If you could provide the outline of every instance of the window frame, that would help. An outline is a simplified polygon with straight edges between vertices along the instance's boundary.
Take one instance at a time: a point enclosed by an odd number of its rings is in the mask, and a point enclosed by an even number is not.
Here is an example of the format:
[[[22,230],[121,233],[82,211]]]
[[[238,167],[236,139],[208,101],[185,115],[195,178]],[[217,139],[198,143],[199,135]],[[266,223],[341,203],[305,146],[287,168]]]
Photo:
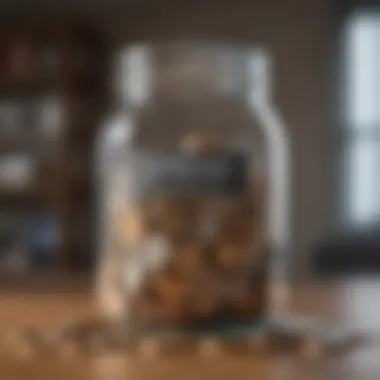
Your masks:
[[[349,196],[346,186],[348,176],[347,172],[347,164],[346,151],[350,145],[353,145],[355,140],[364,137],[359,135],[368,134],[378,138],[379,150],[378,148],[379,169],[380,167],[380,119],[373,128],[363,131],[359,131],[349,127],[351,123],[343,118],[346,102],[347,70],[346,72],[347,62],[345,56],[347,52],[346,47],[347,28],[349,24],[355,16],[362,15],[373,15],[378,14],[380,19],[380,0],[371,2],[355,1],[351,1],[350,3],[336,2],[333,15],[334,19],[333,37],[331,47],[332,52],[331,55],[332,62],[331,79],[332,86],[331,93],[331,115],[333,122],[333,145],[335,149],[334,161],[332,173],[333,176],[332,181],[334,193],[333,200],[333,204],[335,204],[335,224],[341,229],[351,229],[355,226],[354,220],[349,218]],[[379,64],[380,62],[380,41],[379,43]],[[380,174],[379,176],[379,189],[380,187]],[[379,89],[379,100],[380,98],[380,87]],[[358,136],[352,136],[358,134]]]

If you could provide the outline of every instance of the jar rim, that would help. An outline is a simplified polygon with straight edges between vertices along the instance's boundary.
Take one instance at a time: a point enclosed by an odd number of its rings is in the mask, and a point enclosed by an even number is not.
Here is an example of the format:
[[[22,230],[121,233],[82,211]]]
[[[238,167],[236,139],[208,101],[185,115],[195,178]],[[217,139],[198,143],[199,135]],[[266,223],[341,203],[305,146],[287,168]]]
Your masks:
[[[172,38],[168,39],[156,39],[138,40],[124,45],[123,52],[127,52],[136,49],[147,48],[153,51],[158,50],[166,50],[164,49],[173,50],[203,50],[214,51],[218,53],[235,53],[246,54],[251,56],[258,55],[267,59],[270,59],[271,54],[269,49],[261,45],[257,45],[228,39],[204,38]]]
[[[225,96],[249,96],[254,93],[259,94],[263,98],[267,97],[270,88],[269,77],[271,71],[271,62],[269,54],[265,49],[254,45],[248,45],[228,43],[222,40],[190,39],[176,38],[178,39],[142,41],[121,47],[115,61],[117,73],[116,87],[121,94],[123,99],[128,99],[129,104],[140,105],[158,94],[162,98],[174,98],[178,101],[192,98],[199,100],[204,97],[214,94]]]

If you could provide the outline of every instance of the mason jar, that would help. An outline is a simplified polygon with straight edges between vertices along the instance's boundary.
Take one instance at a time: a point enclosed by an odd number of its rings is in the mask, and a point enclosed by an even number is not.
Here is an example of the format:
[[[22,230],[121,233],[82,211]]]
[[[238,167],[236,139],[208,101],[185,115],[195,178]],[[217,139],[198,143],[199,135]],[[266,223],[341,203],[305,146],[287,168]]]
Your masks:
[[[200,42],[173,42],[169,43],[149,43],[126,47],[117,54],[115,69],[115,108],[103,126],[98,143],[100,249],[97,279],[97,296],[105,315],[112,320],[121,320],[135,333],[159,334],[173,331],[185,334],[245,335],[263,330],[273,309],[272,282],[283,281],[286,274],[286,260],[290,247],[289,214],[289,141],[287,133],[271,101],[271,74],[269,53],[260,48]]]

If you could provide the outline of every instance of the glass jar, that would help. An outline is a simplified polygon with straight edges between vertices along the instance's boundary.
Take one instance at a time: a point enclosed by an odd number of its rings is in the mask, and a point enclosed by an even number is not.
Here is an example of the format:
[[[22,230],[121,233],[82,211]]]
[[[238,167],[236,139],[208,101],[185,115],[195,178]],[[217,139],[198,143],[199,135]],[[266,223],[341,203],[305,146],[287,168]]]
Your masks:
[[[98,148],[101,247],[97,287],[100,303],[107,317],[125,320],[134,332],[158,332],[173,331],[195,334],[236,334],[257,331],[264,325],[271,310],[270,280],[285,275],[284,261],[289,250],[289,144],[286,132],[270,102],[269,57],[265,51],[247,47],[199,43],[148,44],[124,48],[117,57],[116,85],[119,107],[107,121],[101,132]]]

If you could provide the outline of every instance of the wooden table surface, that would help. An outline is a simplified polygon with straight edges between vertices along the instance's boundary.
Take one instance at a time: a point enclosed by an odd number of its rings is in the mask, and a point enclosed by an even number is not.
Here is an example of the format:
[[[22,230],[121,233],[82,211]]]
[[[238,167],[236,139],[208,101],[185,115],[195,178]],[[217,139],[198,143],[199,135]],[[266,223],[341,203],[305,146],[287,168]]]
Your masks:
[[[4,352],[0,356],[0,380],[55,380],[66,379],[117,380],[121,379],[136,380],[154,379],[161,380],[225,379],[292,380],[380,380],[380,345],[373,344],[355,349],[341,357],[307,357],[297,354],[280,354],[264,356],[239,356],[217,355],[207,356],[191,355],[174,357],[134,358],[119,354],[101,354],[84,357],[69,357],[41,356],[29,358],[13,357]],[[380,279],[378,280],[355,280],[294,286],[289,311],[305,316],[310,316],[368,331],[374,334],[380,333]],[[95,315],[96,307],[89,291],[84,288],[58,289],[48,291],[9,289],[0,290],[0,335],[10,330],[29,325],[44,326],[55,326]]]

